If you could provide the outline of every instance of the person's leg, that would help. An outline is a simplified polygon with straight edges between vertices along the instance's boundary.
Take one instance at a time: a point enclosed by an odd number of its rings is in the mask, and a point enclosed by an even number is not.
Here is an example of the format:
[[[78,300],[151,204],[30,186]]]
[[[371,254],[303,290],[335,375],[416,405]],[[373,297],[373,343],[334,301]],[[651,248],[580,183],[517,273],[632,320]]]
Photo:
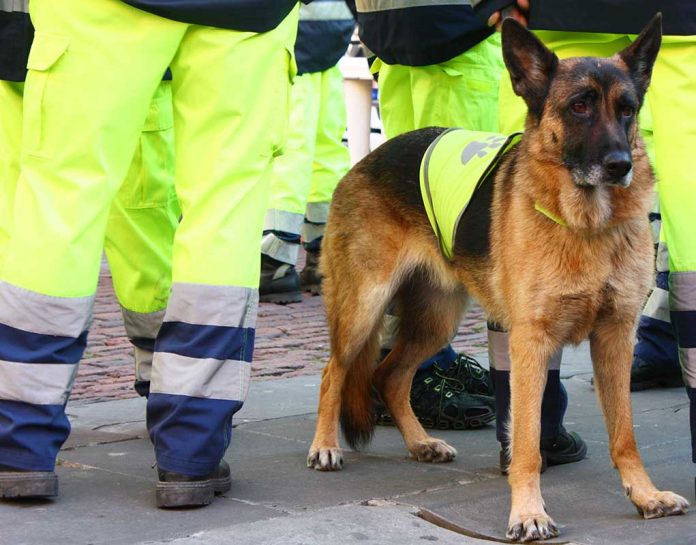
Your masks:
[[[642,311],[636,336],[637,340],[634,350],[634,357],[631,370],[631,390],[635,391],[658,387],[673,387],[683,385],[677,343],[670,317],[668,277],[669,273],[668,250],[665,240],[660,240],[657,246],[656,271],[655,285]]]
[[[318,269],[321,241],[326,225],[330,203],[335,187],[350,167],[350,156],[347,147],[341,142],[346,129],[346,111],[343,87],[343,78],[339,68],[336,66],[321,73],[321,84],[315,151],[312,166],[311,180],[302,231],[303,245],[307,253],[306,265],[300,275],[302,288],[316,294],[320,292],[321,278]]]
[[[290,79],[292,75],[292,46],[297,25],[296,9],[279,27],[267,33],[254,34],[200,26],[190,26],[172,63],[176,169],[176,187],[183,218],[176,232],[173,250],[172,291],[156,341],[147,411],[148,430],[154,445],[160,479],[157,486],[159,507],[210,503],[213,493],[213,479],[231,439],[233,415],[242,407],[249,385],[257,309],[260,262],[259,248],[273,157],[282,147],[286,129]],[[190,490],[173,481],[178,477],[211,481]]]
[[[2,112],[2,119],[0,125],[0,262],[3,257],[6,244],[9,240],[12,221],[11,215],[13,210],[13,205],[16,183],[19,176],[19,159],[22,130],[22,100],[24,89],[24,83],[0,81],[0,112]]]
[[[295,268],[300,248],[301,234],[311,179],[321,95],[321,73],[310,73],[296,77],[291,91],[288,138],[282,154],[273,160],[269,205],[266,215],[261,246],[261,269],[260,294],[261,301],[284,303],[298,302],[302,300],[299,277]]]
[[[411,86],[411,73],[412,67],[401,65],[389,65],[379,61],[378,85],[379,91],[378,97],[380,114],[384,135],[388,140],[398,135],[418,128],[415,124],[413,109],[413,98]]]
[[[30,472],[52,472],[58,450],[68,435],[70,427],[64,409],[85,344],[98,275],[108,213],[111,201],[126,173],[146,116],[148,104],[175,47],[171,36],[180,25],[142,12],[115,0],[105,0],[97,5],[89,0],[66,0],[59,5],[49,0],[31,0],[31,16],[37,31],[28,64],[29,68],[24,95],[20,175],[16,189],[11,232],[0,271],[0,374],[0,465]]]
[[[560,379],[561,349],[550,359],[546,386],[543,394],[541,412],[541,437],[540,444],[542,459],[542,471],[549,465],[557,465],[579,461],[585,457],[588,445],[574,432],[567,432],[562,424],[568,403],[567,393]],[[502,329],[496,324],[488,323],[489,361],[492,381],[494,386],[496,406],[496,437],[501,444],[500,463],[501,472],[506,473],[510,462],[509,442],[510,400],[510,369],[509,332]]]
[[[180,212],[174,186],[174,139],[170,81],[162,81],[154,97],[131,166],[110,210],[105,239],[105,251],[112,274],[115,293],[121,307],[127,335],[134,347],[135,361],[135,389],[140,395],[147,396],[149,390],[154,343],[163,318],[171,287],[171,255],[175,231],[179,221]]]
[[[650,104],[653,116],[656,163],[660,179],[659,197],[664,236],[669,252],[669,300],[672,323],[676,333],[679,355],[687,391],[690,399],[691,430],[693,462],[696,462],[696,248],[693,240],[696,224],[693,212],[696,207],[696,154],[696,92],[696,36],[675,37],[667,36],[663,38],[661,50],[656,62],[651,85]]]

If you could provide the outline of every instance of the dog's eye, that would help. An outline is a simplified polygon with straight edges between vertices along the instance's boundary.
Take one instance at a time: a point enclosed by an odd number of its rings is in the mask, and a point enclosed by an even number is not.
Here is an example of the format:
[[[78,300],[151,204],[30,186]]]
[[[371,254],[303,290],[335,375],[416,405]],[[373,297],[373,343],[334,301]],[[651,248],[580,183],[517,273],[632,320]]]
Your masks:
[[[572,103],[570,107],[573,112],[577,114],[586,114],[588,111],[588,106],[586,102],[581,101],[577,101],[577,102]]]
[[[634,114],[634,110],[632,107],[628,106],[622,106],[620,112],[621,110],[621,115],[626,118],[631,118]]]

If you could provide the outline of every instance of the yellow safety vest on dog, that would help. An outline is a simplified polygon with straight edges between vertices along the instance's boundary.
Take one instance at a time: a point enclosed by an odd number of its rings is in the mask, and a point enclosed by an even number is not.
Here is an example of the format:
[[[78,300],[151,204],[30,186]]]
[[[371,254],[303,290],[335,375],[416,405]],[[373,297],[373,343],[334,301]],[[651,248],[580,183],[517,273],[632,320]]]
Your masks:
[[[439,242],[443,254],[450,260],[453,256],[455,236],[459,222],[469,203],[474,192],[491,172],[503,155],[507,151],[521,139],[521,133],[505,136],[501,134],[453,128],[443,132],[426,150],[421,164],[420,175],[421,193],[428,217]]]

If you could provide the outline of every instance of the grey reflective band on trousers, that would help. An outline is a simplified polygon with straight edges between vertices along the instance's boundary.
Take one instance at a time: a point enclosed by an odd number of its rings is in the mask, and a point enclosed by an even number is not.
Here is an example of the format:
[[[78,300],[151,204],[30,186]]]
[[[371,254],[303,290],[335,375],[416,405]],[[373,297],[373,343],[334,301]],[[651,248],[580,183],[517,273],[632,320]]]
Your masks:
[[[356,7],[358,12],[364,13],[419,7],[427,7],[449,5],[471,6],[471,0],[356,0]]]
[[[299,21],[318,21],[341,20],[352,20],[353,17],[344,0],[340,0],[318,1],[316,0],[310,4],[301,4],[299,12]]]
[[[265,216],[264,223],[264,231],[270,230],[277,231],[281,231],[299,235],[305,217],[301,214],[277,209],[268,209]]]
[[[327,222],[330,206],[330,202],[312,202],[307,204],[305,215],[308,222],[320,224]]]
[[[305,244],[309,243],[315,240],[324,236],[326,228],[326,223],[304,223],[302,230],[302,238]]]
[[[669,255],[667,246],[665,242],[661,241],[658,244],[657,254],[656,261],[656,270],[659,272],[669,272]]]
[[[300,243],[293,243],[282,240],[273,233],[269,233],[264,235],[261,242],[261,253],[284,263],[295,266],[299,256]]]
[[[693,324],[692,317],[696,310],[696,271],[686,271],[684,272],[670,272],[669,281],[670,310],[674,313],[672,317],[674,323],[679,326],[678,320],[684,320],[680,326]],[[684,379],[689,388],[696,388],[696,347],[679,345],[678,349],[680,362]],[[684,312],[689,313],[685,316],[678,316]]]
[[[91,313],[95,296],[75,297],[62,297],[50,296],[38,293],[4,282],[0,282],[0,324],[12,324],[12,327],[33,333],[77,338],[87,329],[91,320]]]
[[[648,317],[661,321],[669,323],[671,322],[669,310],[669,292],[659,287],[655,286],[652,291],[645,305],[641,314]]]
[[[258,304],[258,293],[256,289],[232,286],[220,286],[184,283],[175,282],[172,286],[171,294],[164,321],[169,322],[183,322],[189,324],[216,326],[251,328],[255,327]]]
[[[158,393],[180,395],[198,398],[216,399],[240,401],[245,400],[249,387],[251,364],[245,361],[233,360],[222,360],[210,358],[200,359],[169,353],[156,352],[154,356],[151,379],[150,393]]]
[[[46,364],[42,363],[34,364],[0,361],[0,366],[2,377],[0,381],[0,400],[7,401],[14,401],[39,405],[64,405],[67,401],[77,373],[78,364]]]
[[[140,338],[145,339],[155,339],[160,328],[165,314],[164,310],[148,313],[141,313],[129,310],[123,307],[121,307],[125,327],[127,335],[130,339]]]
[[[29,0],[0,0],[0,12],[12,12],[29,13]]]
[[[511,363],[509,353],[509,342],[510,334],[506,331],[497,331],[489,328],[488,333],[489,366],[498,371],[511,371]],[[551,359],[549,363],[548,370],[559,370],[561,366],[561,361],[563,349],[562,346]]]

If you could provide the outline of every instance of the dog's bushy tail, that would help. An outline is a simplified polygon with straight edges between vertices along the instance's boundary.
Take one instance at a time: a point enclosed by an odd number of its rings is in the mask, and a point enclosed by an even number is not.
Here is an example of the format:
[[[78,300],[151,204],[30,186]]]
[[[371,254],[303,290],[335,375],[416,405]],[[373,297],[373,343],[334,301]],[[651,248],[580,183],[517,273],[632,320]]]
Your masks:
[[[345,439],[351,448],[358,450],[369,444],[374,434],[376,419],[372,382],[378,350],[378,334],[372,334],[348,369],[344,384],[341,399],[341,426]]]

